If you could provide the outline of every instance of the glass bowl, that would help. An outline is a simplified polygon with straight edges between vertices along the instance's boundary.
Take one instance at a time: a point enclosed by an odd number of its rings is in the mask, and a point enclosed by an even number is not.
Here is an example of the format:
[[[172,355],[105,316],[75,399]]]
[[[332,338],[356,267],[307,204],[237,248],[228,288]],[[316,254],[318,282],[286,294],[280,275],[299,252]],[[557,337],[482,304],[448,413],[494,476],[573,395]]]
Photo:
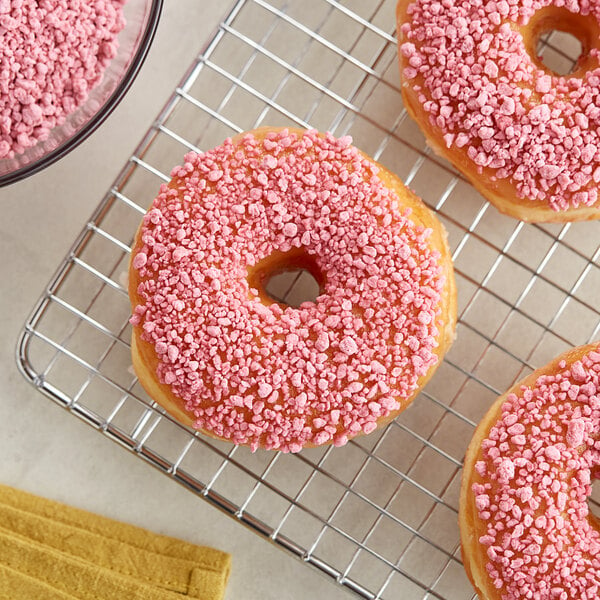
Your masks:
[[[148,52],[156,30],[164,0],[127,0],[123,8],[126,23],[124,28],[118,35],[118,51],[105,70],[101,81],[91,90],[87,99],[72,113],[68,115],[62,124],[53,128],[46,140],[37,143],[11,158],[0,159],[0,187],[25,178],[43,169],[64,156],[88,137],[111,113],[122,99],[134,80]]]

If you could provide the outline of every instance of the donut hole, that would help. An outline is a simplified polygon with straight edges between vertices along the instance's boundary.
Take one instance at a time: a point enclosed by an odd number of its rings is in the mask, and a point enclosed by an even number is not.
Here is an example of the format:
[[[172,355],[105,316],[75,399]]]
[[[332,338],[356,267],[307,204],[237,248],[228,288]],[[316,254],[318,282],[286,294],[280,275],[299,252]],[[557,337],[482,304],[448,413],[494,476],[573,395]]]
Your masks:
[[[309,271],[302,269],[295,269],[275,274],[269,279],[265,287],[266,294],[271,299],[281,304],[294,307],[298,307],[307,302],[314,302],[320,294],[319,284]]]
[[[574,14],[565,8],[559,8],[552,6],[540,10],[532,18],[526,28],[524,36],[530,54],[539,67],[553,75],[564,76],[583,76],[585,72],[597,66],[597,62],[590,57],[590,50],[599,46],[600,27],[595,18],[591,15]]]
[[[307,302],[314,303],[323,290],[324,282],[324,277],[314,258],[300,249],[285,253],[277,252],[261,261],[249,272],[248,279],[249,285],[257,290],[262,301],[266,304],[276,303],[297,308]]]
[[[600,468],[596,474],[596,478],[592,483],[592,492],[588,499],[588,503],[589,509],[591,513],[600,525]]]
[[[583,44],[577,37],[570,33],[558,30],[552,30],[545,34],[538,40],[537,49],[538,58],[546,69],[559,76],[566,76],[570,75],[577,70],[577,65],[583,54]]]

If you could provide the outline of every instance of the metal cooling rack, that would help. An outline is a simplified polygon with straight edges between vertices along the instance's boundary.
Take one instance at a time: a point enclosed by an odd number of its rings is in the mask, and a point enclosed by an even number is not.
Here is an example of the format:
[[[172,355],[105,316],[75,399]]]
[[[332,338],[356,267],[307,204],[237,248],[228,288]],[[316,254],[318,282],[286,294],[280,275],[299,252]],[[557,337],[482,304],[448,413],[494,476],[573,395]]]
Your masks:
[[[474,427],[493,400],[519,378],[567,348],[598,338],[600,324],[597,298],[600,291],[600,222],[571,225],[527,225],[500,215],[444,162],[430,153],[419,130],[403,110],[399,90],[394,23],[395,0],[374,2],[323,0],[289,1],[239,0],[201,56],[195,62],[75,242],[28,320],[18,347],[18,362],[26,377],[46,395],[197,494],[366,599],[470,599],[474,597],[460,560],[457,514],[461,462]],[[306,126],[354,136],[355,144],[401,176],[438,214],[449,232],[459,291],[459,320],[456,342],[427,388],[399,418],[382,431],[356,439],[343,448],[310,449],[294,456],[238,448],[209,439],[178,425],[144,394],[130,366],[126,271],[133,236],[141,218],[173,165],[178,164],[186,151],[211,148],[229,135],[264,124]],[[559,61],[571,60],[564,44],[544,40],[543,47]],[[290,302],[301,284],[297,280],[280,284],[279,293]]]

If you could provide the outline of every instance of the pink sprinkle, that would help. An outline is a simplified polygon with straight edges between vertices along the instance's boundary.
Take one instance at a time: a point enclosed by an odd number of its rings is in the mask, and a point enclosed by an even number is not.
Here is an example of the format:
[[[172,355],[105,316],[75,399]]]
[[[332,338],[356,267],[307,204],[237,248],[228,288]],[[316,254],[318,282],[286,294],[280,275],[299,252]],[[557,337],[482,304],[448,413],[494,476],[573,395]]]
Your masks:
[[[494,135],[494,129],[490,127],[483,127],[479,129],[478,133],[479,137],[483,140],[491,139]]]
[[[516,106],[514,99],[510,98],[511,97],[507,97],[503,99],[503,102],[501,106],[501,112],[506,115],[510,115],[514,114]]]
[[[498,75],[498,69],[497,65],[493,62],[489,60],[485,63],[484,71],[485,73],[489,77],[493,79],[497,77]]]
[[[145,266],[147,262],[147,256],[145,253],[141,252],[135,255],[132,263],[134,268],[138,270]]]
[[[583,114],[581,113],[577,113],[574,115],[574,119],[577,126],[581,128],[586,130],[589,126],[589,122],[588,118]]]
[[[541,551],[541,549],[540,545],[536,543],[532,543],[523,549],[523,553],[526,555],[539,555]]]
[[[406,67],[403,72],[404,76],[407,80],[411,80],[416,78],[418,74],[418,72],[415,68],[411,67]]]
[[[535,86],[536,91],[540,93],[548,93],[552,88],[552,78],[548,75],[541,75],[537,80]]]
[[[319,334],[318,338],[315,344],[315,347],[319,352],[323,352],[329,348],[329,336],[324,332],[320,334]]]
[[[298,230],[297,226],[293,223],[286,223],[283,228],[283,233],[288,237],[295,237],[296,235]]]
[[[584,382],[587,378],[587,374],[581,362],[577,361],[571,365],[571,374],[573,378],[576,382]]]
[[[481,494],[483,495],[478,495],[475,500],[475,504],[478,510],[482,511],[488,508],[490,503],[489,498],[489,496],[485,494]]]
[[[277,167],[278,162],[276,157],[272,155],[267,155],[265,158],[265,166],[270,169],[273,169]]]
[[[560,450],[554,446],[550,446],[545,449],[545,455],[548,460],[553,461],[557,461],[560,459],[561,455]]]
[[[584,163],[588,164],[593,161],[597,152],[597,147],[593,144],[587,144],[582,151],[581,158]]]
[[[516,445],[518,446],[522,446],[526,445],[527,441],[526,435],[518,434],[511,437],[511,442]]]
[[[405,43],[401,45],[400,49],[402,53],[405,57],[409,57],[415,53],[416,51],[415,45],[411,43]]]
[[[43,116],[43,112],[40,106],[32,103],[26,106],[23,110],[23,122],[28,125],[35,126],[39,124],[42,120]]]
[[[500,481],[505,482],[509,481],[514,478],[515,471],[515,467],[513,462],[508,458],[503,459],[498,468],[498,477]]]
[[[531,487],[527,486],[528,487],[521,488],[520,492],[521,490],[520,498],[522,502],[528,502],[533,496],[533,491]]]
[[[566,437],[567,442],[570,447],[575,448],[579,447],[583,442],[585,434],[585,421],[582,419],[575,419],[569,422],[568,429]]]
[[[372,421],[373,422],[368,422],[363,426],[363,430],[365,434],[368,434],[374,431],[377,427],[377,426],[376,422]]]
[[[506,62],[506,69],[511,72],[516,71],[519,66],[520,62],[520,57],[517,55],[512,54],[508,58]]]
[[[173,258],[175,261],[179,261],[190,253],[189,252],[188,250],[180,246],[178,246],[173,252]]]
[[[273,389],[271,385],[267,383],[260,383],[258,389],[258,396],[263,399],[267,397],[272,393]]]
[[[316,429],[320,429],[326,426],[327,422],[326,420],[318,417],[313,420],[313,425]]]
[[[340,350],[346,355],[350,356],[358,352],[358,347],[354,339],[350,337],[346,337],[340,341]]]
[[[543,177],[548,180],[552,180],[557,178],[561,171],[560,167],[552,165],[546,165],[540,169],[540,172]]]

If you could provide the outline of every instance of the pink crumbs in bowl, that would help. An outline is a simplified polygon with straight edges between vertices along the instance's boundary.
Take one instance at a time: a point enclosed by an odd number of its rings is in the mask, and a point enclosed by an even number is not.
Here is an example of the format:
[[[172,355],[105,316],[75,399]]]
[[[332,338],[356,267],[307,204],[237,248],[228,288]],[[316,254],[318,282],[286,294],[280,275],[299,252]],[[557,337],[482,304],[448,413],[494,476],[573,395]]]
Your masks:
[[[122,7],[126,0],[96,0],[92,2],[81,0],[0,0],[0,159],[13,157],[47,138],[51,129],[63,123],[66,117],[85,102],[91,89],[99,83],[106,68],[117,51],[117,36],[125,24]]]

